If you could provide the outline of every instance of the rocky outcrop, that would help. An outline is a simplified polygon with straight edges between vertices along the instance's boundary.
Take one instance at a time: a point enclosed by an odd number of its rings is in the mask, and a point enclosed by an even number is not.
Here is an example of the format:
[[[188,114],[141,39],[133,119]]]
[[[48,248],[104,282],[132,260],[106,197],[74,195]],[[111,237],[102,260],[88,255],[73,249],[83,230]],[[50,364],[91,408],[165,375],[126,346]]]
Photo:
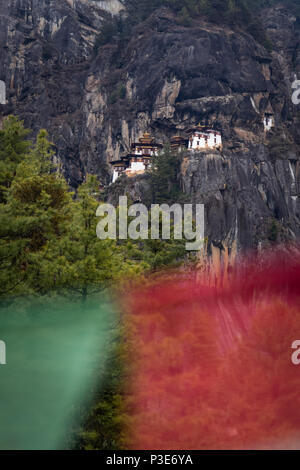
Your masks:
[[[3,115],[13,112],[23,116],[26,124],[36,130],[42,126],[48,129],[71,185],[76,186],[88,172],[98,174],[103,185],[110,182],[109,162],[128,150],[131,142],[149,130],[162,142],[167,142],[171,136],[198,122],[207,122],[222,130],[224,146],[222,153],[215,152],[187,154],[183,162],[181,178],[182,188],[193,202],[204,202],[206,206],[207,232],[210,242],[216,246],[231,245],[235,240],[240,247],[255,247],[268,239],[275,226],[279,237],[292,239],[299,236],[300,156],[300,107],[293,105],[291,84],[300,71],[299,24],[290,12],[280,6],[264,10],[262,21],[275,49],[270,53],[252,37],[244,32],[196,20],[188,27],[180,26],[169,9],[161,9],[135,28],[130,41],[105,45],[95,50],[95,44],[108,10],[114,14],[123,6],[117,1],[58,0],[54,2],[42,0],[14,0],[8,3],[0,0],[1,44],[0,58],[2,66],[0,79],[5,80],[8,88],[8,104],[2,108]],[[275,130],[267,135],[263,125],[264,113],[273,113],[275,120]],[[128,180],[128,188],[134,197],[135,186],[140,199],[143,183]]]
[[[42,127],[48,130],[55,145],[58,157],[63,163],[67,177],[73,186],[81,181],[86,170],[86,156],[91,151],[82,138],[85,133],[86,119],[84,104],[88,91],[88,81],[89,71],[94,55],[94,46],[102,27],[103,21],[110,13],[117,13],[123,6],[118,0],[95,1],[91,0],[10,0],[12,1],[0,0],[0,79],[5,81],[7,90],[7,105],[1,108],[2,116],[12,113],[18,114],[25,120],[25,124],[36,131]],[[95,152],[94,159],[98,161],[99,155]]]

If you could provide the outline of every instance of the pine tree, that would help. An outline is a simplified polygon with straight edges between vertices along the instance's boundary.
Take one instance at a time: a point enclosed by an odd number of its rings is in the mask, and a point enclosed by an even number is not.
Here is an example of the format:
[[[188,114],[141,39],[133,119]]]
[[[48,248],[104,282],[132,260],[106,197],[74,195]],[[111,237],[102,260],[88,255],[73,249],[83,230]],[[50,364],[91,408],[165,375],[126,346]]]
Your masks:
[[[113,240],[101,240],[96,237],[96,228],[98,221],[96,213],[99,202],[97,199],[99,183],[96,176],[88,175],[85,181],[78,190],[77,198],[73,204],[73,209],[72,220],[68,232],[61,242],[61,246],[66,260],[66,264],[68,268],[68,288],[73,292],[79,295],[84,299],[89,295],[97,293],[106,288],[113,279],[115,274],[119,267],[120,260],[117,255],[116,242]]]
[[[1,241],[0,245],[2,294],[9,294],[32,292],[44,293],[48,290],[63,283],[65,274],[63,257],[57,253],[57,241],[67,229],[67,225],[70,220],[71,194],[65,181],[54,169],[51,160],[53,153],[45,131],[41,131],[36,140],[35,145],[15,170],[15,176],[8,192],[7,203],[1,205],[0,212],[3,223],[1,227]]]
[[[5,202],[6,201],[7,191],[9,188],[15,175],[16,169],[18,165],[25,157],[28,152],[31,142],[26,139],[30,131],[24,128],[24,123],[14,116],[9,116],[3,123],[3,127],[0,131],[0,203]]]
[[[177,152],[172,152],[170,146],[166,146],[161,153],[153,158],[153,164],[150,173],[150,180],[152,195],[152,203],[165,203],[169,201],[177,201],[182,195],[180,188],[179,175],[181,160],[181,154]]]

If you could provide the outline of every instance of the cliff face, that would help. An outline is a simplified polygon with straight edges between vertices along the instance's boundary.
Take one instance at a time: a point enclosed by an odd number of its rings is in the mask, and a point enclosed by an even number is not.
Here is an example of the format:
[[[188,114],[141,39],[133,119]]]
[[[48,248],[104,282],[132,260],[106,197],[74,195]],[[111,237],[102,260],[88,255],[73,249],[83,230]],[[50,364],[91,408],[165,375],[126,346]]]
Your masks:
[[[0,79],[6,82],[7,90],[7,105],[1,108],[2,115],[16,113],[24,119],[27,126],[35,130],[46,128],[55,142],[58,157],[62,162],[71,184],[76,185],[82,178],[87,168],[87,154],[93,153],[95,162],[106,155],[100,155],[96,148],[87,148],[85,139],[86,119],[85,101],[88,94],[86,87],[90,69],[94,56],[94,45],[103,23],[108,14],[117,12],[123,7],[118,0],[95,1],[91,0],[9,0],[0,0]]]
[[[300,69],[300,25],[289,11],[281,7],[264,10],[262,20],[275,49],[270,53],[245,32],[196,21],[188,28],[179,25],[170,11],[163,9],[156,12],[145,22],[137,26],[130,42],[103,46],[95,50],[94,45],[108,10],[115,14],[122,6],[118,1],[58,0],[14,0],[8,3],[0,0],[1,79],[6,81],[8,89],[8,104],[1,108],[2,114],[15,113],[24,118],[26,124],[36,130],[45,126],[56,146],[57,154],[72,185],[78,184],[86,172],[98,174],[103,184],[110,181],[109,162],[128,149],[131,142],[149,129],[160,141],[167,142],[172,135],[198,122],[209,122],[222,130],[224,151],[186,155],[182,164],[181,179],[183,189],[193,202],[206,203],[207,235],[213,244],[220,247],[237,242],[240,247],[253,247],[269,237],[275,226],[280,238],[292,238],[300,236],[300,193],[300,106],[293,106],[291,85]],[[264,133],[263,118],[266,113],[274,113],[276,128],[269,134]],[[139,196],[144,183],[130,180],[127,190]]]

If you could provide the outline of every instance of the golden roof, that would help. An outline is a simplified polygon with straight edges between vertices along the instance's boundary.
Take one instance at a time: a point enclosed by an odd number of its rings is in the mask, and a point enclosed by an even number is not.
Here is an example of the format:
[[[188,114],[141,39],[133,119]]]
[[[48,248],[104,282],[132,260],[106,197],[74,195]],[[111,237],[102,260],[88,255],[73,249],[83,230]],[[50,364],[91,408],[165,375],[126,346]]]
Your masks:
[[[200,122],[199,124],[192,127],[186,131],[189,134],[196,131],[205,133],[209,131],[218,132],[220,132],[213,128],[213,126],[207,125],[202,125]]]
[[[143,137],[139,139],[140,143],[147,144],[152,144],[154,142],[154,138],[152,137],[150,133],[144,133]]]
[[[171,146],[173,147],[178,146],[178,147],[183,143],[185,139],[181,136],[180,135],[176,135],[171,138]]]

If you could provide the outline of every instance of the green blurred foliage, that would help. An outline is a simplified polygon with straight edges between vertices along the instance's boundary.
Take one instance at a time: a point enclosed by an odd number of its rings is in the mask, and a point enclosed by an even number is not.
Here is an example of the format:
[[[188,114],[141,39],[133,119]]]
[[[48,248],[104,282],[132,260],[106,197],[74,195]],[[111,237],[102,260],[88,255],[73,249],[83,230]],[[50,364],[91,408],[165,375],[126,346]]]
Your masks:
[[[85,406],[80,408],[81,418],[81,425],[76,429],[68,443],[69,447],[82,450],[117,450],[126,448],[128,440],[128,424],[127,411],[124,398],[126,391],[126,385],[129,378],[128,355],[122,329],[119,329],[115,334],[110,344],[108,354],[108,359],[105,365],[105,371],[99,362],[94,367],[95,373],[98,378],[97,383],[101,385],[92,390],[93,399],[90,406]]]
[[[111,348],[120,320],[116,307],[109,296],[101,293],[82,302],[78,299],[69,299],[62,295],[17,298],[15,302],[8,304],[4,299],[0,303],[0,314],[1,336],[7,347],[7,364],[0,368],[1,385],[0,390],[0,450],[37,450],[70,448],[70,437],[83,426],[81,411],[82,407],[89,408],[97,390],[107,381],[105,377],[111,367]],[[99,396],[102,401],[108,401],[103,411],[103,419],[111,420],[111,427],[115,428],[109,401],[115,399],[115,390],[108,382],[109,398]]]

